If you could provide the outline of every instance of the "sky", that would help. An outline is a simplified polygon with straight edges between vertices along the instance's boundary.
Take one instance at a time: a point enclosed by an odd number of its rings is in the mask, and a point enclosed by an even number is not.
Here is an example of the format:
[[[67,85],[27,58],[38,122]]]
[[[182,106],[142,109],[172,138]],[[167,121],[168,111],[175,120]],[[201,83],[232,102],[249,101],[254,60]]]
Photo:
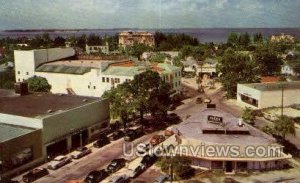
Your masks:
[[[113,28],[142,28],[146,29],[175,28],[233,28],[290,27],[300,28],[300,0],[0,0],[0,29],[4,30],[11,29],[69,29],[96,28],[100,29]]]

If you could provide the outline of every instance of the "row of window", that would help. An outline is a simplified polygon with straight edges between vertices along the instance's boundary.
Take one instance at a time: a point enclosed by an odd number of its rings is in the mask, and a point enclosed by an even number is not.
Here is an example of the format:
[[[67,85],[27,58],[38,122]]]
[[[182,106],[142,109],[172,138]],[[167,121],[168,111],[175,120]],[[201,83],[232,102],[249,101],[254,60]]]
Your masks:
[[[20,71],[18,71],[17,73],[19,76],[20,72]],[[26,72],[26,75],[29,75],[29,72]]]
[[[103,83],[107,83],[111,82],[112,84],[117,83],[117,84],[120,83],[120,78],[116,78],[102,77],[102,81]],[[130,81],[130,79],[126,79],[126,81]]]

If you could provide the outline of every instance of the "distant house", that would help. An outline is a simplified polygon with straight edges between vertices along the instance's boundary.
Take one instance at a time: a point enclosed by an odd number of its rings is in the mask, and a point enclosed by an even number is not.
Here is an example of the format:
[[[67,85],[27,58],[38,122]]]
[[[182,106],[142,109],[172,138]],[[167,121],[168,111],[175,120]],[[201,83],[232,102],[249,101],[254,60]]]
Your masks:
[[[91,53],[95,53],[100,52],[105,54],[109,54],[109,46],[107,42],[106,43],[105,45],[86,45],[86,53],[90,54]]]
[[[284,34],[283,32],[281,35],[275,35],[271,36],[270,41],[275,43],[278,42],[294,43],[295,42],[295,38],[293,36]]]
[[[198,62],[190,58],[186,61],[184,61],[182,62],[184,66],[184,71],[187,72],[197,72],[195,73],[199,76],[208,75],[209,77],[213,77],[217,75],[217,69],[216,71],[217,62],[219,62],[215,59],[210,58],[206,58],[203,62]],[[203,64],[198,64],[201,63]]]

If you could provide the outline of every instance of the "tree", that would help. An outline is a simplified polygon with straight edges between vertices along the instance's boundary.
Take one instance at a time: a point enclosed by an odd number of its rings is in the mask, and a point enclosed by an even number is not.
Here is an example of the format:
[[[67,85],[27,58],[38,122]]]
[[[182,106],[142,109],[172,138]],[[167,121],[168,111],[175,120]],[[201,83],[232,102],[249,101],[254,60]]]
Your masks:
[[[266,45],[265,44],[258,47],[253,56],[253,58],[258,66],[259,66],[259,74],[263,76],[268,76],[277,75],[280,73],[281,69],[282,62],[280,58],[276,55],[278,54],[272,50]]]
[[[243,111],[242,116],[243,121],[244,121],[249,124],[254,125],[255,123],[256,116],[255,115],[254,110],[253,110],[250,108],[246,107]]]
[[[274,129],[274,133],[280,136],[284,139],[285,139],[286,135],[289,134],[295,135],[295,127],[293,119],[292,119],[287,116],[284,116],[284,115],[280,117],[275,121]]]
[[[159,88],[160,78],[159,74],[158,73],[151,70],[148,70],[144,72],[134,76],[134,78],[131,83],[132,85],[132,90],[134,99],[136,102],[138,106],[138,109],[140,113],[140,119],[143,120],[144,111],[145,113],[148,109],[148,103],[152,101],[149,101],[151,94],[151,93]]]
[[[32,77],[27,80],[28,86],[30,91],[37,92],[49,92],[51,88],[51,86],[48,82],[46,78],[35,76],[33,77]]]
[[[152,48],[149,46],[145,44],[138,43],[134,43],[132,46],[126,47],[125,51],[130,55],[138,58],[139,60],[140,58],[140,57],[144,52],[148,51],[152,51]]]
[[[172,166],[175,177],[177,177],[179,179],[187,179],[193,176],[194,176],[195,172],[193,168],[191,166],[191,161],[189,158],[180,156],[176,156],[174,157],[162,157],[160,161],[159,162],[159,166],[160,166],[162,171],[168,174],[170,173],[170,166]]]
[[[90,45],[101,45],[103,41],[102,42],[102,38],[97,35],[93,34],[92,34],[88,36],[87,40],[87,44]]]
[[[261,33],[255,33],[253,36],[253,42],[256,43],[262,43],[263,41],[263,37]]]
[[[152,115],[153,116],[159,119],[164,120],[165,120],[167,116],[167,112],[170,106],[171,102],[170,94],[171,88],[170,84],[167,83],[161,80],[159,83],[159,87],[154,89],[151,93],[148,102],[148,108]]]
[[[224,88],[227,92],[227,97],[231,98],[236,96],[237,87],[237,83],[246,83],[257,82],[259,79],[257,75],[257,71],[258,69],[255,62],[254,61],[250,59],[249,55],[241,54],[235,52],[231,49],[230,48],[225,51],[224,55],[217,65],[217,69],[221,74],[220,80],[223,85]]]
[[[249,45],[251,41],[250,36],[247,32],[245,33],[240,35],[238,39],[239,45],[243,47],[243,48],[247,48]]]
[[[133,114],[136,108],[136,104],[133,97],[132,90],[131,86],[129,82],[125,82],[117,86],[117,87],[105,92],[102,97],[104,98],[108,98],[110,102],[110,109],[111,117],[114,119],[120,117],[125,129],[126,129],[130,116]]]
[[[231,32],[228,37],[227,42],[229,45],[233,46],[237,46],[239,38],[238,34],[234,32]]]
[[[54,47],[60,47],[65,46],[65,42],[66,40],[62,37],[59,36],[55,38],[53,43],[54,45]]]
[[[166,59],[166,55],[162,53],[156,53],[156,54],[151,56],[149,60],[151,62],[160,63],[164,63],[165,59]]]

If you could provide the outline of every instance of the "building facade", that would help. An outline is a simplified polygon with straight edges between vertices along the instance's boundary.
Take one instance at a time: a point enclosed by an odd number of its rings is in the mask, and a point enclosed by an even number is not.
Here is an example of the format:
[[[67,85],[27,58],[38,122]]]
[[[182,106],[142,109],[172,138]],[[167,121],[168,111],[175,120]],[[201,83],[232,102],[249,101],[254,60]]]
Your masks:
[[[33,76],[40,76],[46,78],[52,87],[51,92],[56,93],[80,95],[85,96],[101,97],[104,92],[111,89],[111,88],[128,80],[132,80],[134,76],[147,70],[148,69],[158,72],[162,79],[170,83],[173,90],[177,93],[179,93],[181,88],[181,69],[166,63],[153,64],[136,62],[128,60],[114,61],[92,60],[78,60],[64,59],[62,58],[73,56],[74,52],[72,52],[70,48],[67,48],[65,54],[59,52],[63,50],[57,50],[62,56],[57,55],[55,51],[35,50],[27,51],[15,51],[15,62],[16,82],[24,81]],[[56,57],[52,56],[54,53]],[[36,57],[37,54],[40,57]]]
[[[280,107],[282,104],[284,107],[296,104],[300,104],[300,94],[299,96],[300,88],[300,81],[295,81],[293,82],[288,82],[266,83],[261,83],[239,84],[237,86],[237,102],[240,106],[253,108],[254,109],[261,109],[271,107]]]
[[[125,48],[129,46],[131,46],[136,43],[143,44],[153,47],[155,44],[154,34],[150,33],[151,32],[140,31],[136,32],[130,31],[119,32],[119,43],[120,47]]]
[[[99,137],[103,131],[105,131],[109,123],[109,102],[98,98],[63,95],[44,94],[39,93],[21,96],[14,94],[4,95],[0,95],[0,103],[5,102],[6,105],[2,105],[0,109],[0,132],[1,160],[4,174],[8,175],[31,167],[49,158],[69,151],[87,143]]]
[[[87,54],[94,53],[100,53],[109,54],[109,46],[107,42],[106,43],[105,45],[86,45],[86,52]]]
[[[200,112],[193,115],[184,122],[178,125],[174,126],[172,130],[175,134],[169,141],[163,144],[168,143],[173,140],[173,145],[175,145],[175,152],[177,155],[186,156],[192,160],[192,165],[211,170],[221,170],[227,173],[245,172],[250,170],[270,170],[284,168],[287,164],[287,159],[291,158],[291,156],[283,153],[281,145],[277,144],[274,138],[249,125],[245,124],[239,119],[232,116],[232,115],[215,108],[207,108]]]

